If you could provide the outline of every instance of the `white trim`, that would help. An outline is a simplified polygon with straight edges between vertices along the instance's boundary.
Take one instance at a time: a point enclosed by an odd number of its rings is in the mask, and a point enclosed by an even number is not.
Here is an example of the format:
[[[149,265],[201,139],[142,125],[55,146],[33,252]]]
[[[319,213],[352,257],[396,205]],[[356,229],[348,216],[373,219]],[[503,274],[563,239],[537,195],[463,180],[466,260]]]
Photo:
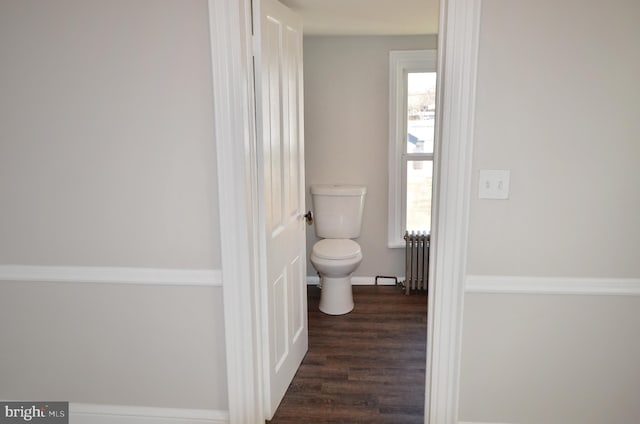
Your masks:
[[[264,407],[260,321],[261,313],[260,293],[257,275],[257,234],[255,194],[255,122],[252,62],[251,0],[208,0],[214,108],[214,119],[218,177],[218,202],[222,251],[223,299],[224,305],[227,382],[230,422],[237,424],[252,424],[264,421]]]
[[[0,265],[0,281],[58,282],[120,284],[165,285],[192,286],[222,286],[221,270],[212,269],[167,269],[145,268],[111,267],[43,266],[19,265]]]
[[[352,285],[375,285],[376,277],[366,276],[352,276],[351,283],[352,281]],[[392,278],[387,278],[379,277],[378,285],[391,286],[396,285]],[[318,275],[314,276],[307,276],[307,285],[318,285],[320,281]],[[405,277],[399,277],[397,281],[403,281]]]
[[[406,202],[404,166],[405,162],[406,124],[406,99],[404,87],[404,71],[436,71],[437,62],[437,52],[434,48],[426,50],[389,51],[389,133],[388,156],[388,248],[395,248],[406,247],[403,238],[405,225],[404,208]],[[433,159],[433,154],[425,154],[425,158]]]
[[[152,422],[156,424],[229,424],[229,418],[228,411],[193,409],[184,409],[114,405],[75,403],[70,403],[69,408],[70,421],[85,424],[144,424]]]
[[[582,278],[548,277],[510,276],[466,275],[465,290],[468,293],[522,294],[595,295],[640,295],[640,279],[622,278]]]
[[[481,0],[442,0],[441,4],[438,71],[438,96],[436,130],[434,185],[434,210],[430,267],[430,274],[433,284],[429,284],[426,381],[425,400],[425,422],[432,424],[453,424],[457,422],[459,395],[459,381],[468,227],[469,204],[471,196],[471,179],[477,62]]]
[[[457,423],[460,424],[509,424],[507,423],[498,423],[480,422],[465,422],[461,421]]]

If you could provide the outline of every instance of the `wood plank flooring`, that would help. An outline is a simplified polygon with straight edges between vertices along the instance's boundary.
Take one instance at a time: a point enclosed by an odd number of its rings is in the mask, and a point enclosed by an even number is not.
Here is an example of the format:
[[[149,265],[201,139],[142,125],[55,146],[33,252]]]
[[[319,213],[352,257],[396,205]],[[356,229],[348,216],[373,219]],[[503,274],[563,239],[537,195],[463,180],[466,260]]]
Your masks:
[[[353,286],[355,308],[351,313],[340,316],[332,316],[321,313],[318,309],[320,290],[314,286],[308,286],[309,322],[309,350],[274,417],[268,424],[321,424],[325,423],[402,424],[423,423],[427,318],[426,294],[418,293],[406,296],[401,289],[393,286]]]

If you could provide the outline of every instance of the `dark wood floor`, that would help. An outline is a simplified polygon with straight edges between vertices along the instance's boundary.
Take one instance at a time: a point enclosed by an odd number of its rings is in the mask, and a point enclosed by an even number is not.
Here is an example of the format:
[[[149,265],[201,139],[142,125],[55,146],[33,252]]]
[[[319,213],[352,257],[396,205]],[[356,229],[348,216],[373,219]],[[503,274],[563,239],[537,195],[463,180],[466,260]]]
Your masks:
[[[426,294],[412,294],[406,297],[401,289],[393,286],[353,286],[355,308],[351,313],[340,316],[329,316],[318,311],[320,291],[317,287],[308,287],[309,321],[309,350],[273,419],[268,423],[279,424],[323,423],[376,424],[380,423],[399,424],[423,423],[427,316]]]

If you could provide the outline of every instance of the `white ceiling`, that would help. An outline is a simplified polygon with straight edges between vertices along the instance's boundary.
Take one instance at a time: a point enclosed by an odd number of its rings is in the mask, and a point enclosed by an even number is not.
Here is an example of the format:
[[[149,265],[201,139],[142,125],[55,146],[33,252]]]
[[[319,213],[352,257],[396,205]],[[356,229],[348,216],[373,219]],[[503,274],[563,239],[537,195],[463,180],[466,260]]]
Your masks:
[[[304,34],[309,35],[395,35],[438,34],[439,0],[279,0],[301,16],[304,22]]]

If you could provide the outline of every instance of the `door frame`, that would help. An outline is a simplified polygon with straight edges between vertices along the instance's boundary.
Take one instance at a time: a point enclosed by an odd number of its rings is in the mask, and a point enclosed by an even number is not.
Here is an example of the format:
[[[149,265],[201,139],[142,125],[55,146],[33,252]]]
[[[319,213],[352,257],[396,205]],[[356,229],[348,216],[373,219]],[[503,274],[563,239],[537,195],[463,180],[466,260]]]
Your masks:
[[[252,0],[208,0],[214,108],[214,133],[216,145],[224,312],[229,422],[235,424],[264,423],[264,390],[262,354],[265,345],[260,320],[264,306],[258,282],[261,256],[258,240],[258,223],[256,141],[252,48]],[[441,0],[438,58],[439,114],[436,125],[436,168],[434,172],[434,221],[431,248],[427,346],[427,366],[425,398],[425,423],[457,424],[464,292],[468,230],[468,220],[471,188],[475,93],[481,0]]]
[[[217,164],[218,208],[219,212],[225,334],[226,364],[229,423],[248,424],[264,423],[263,336],[260,320],[263,314],[263,300],[259,284],[260,261],[259,240],[259,207],[257,192],[256,130],[253,73],[252,7],[251,0],[208,0],[208,10],[211,56],[214,124]]]
[[[436,142],[434,154],[434,190],[432,234],[432,247],[430,257],[428,305],[427,358],[425,397],[425,423],[436,424],[458,424],[461,346],[462,339],[469,210],[472,191],[471,187],[478,48],[482,0],[441,0],[438,45],[438,96],[436,109],[440,112],[436,122]]]

